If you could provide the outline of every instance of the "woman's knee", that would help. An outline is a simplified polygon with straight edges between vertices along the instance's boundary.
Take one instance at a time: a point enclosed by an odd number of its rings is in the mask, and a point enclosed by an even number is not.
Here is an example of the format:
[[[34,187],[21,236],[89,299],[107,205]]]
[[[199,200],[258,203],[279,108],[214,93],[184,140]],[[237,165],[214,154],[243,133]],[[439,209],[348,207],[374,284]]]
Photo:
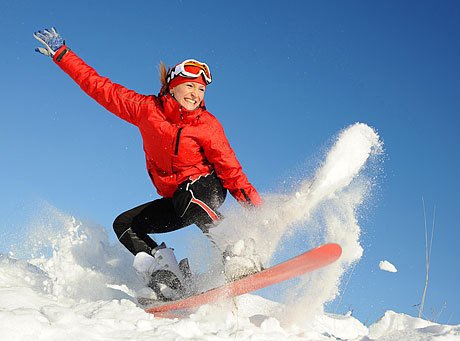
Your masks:
[[[126,212],[124,212],[116,217],[113,223],[113,227],[115,234],[119,237],[129,229],[132,221],[133,220],[128,217],[127,218]]]

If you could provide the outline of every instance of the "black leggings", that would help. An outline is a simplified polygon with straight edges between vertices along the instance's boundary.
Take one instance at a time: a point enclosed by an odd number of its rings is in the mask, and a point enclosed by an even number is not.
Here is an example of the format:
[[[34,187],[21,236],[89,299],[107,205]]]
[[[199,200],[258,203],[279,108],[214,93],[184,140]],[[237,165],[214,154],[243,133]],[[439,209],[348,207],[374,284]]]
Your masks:
[[[181,184],[171,198],[162,198],[144,204],[129,210],[119,215],[114,221],[113,226],[115,233],[122,244],[134,255],[142,251],[149,253],[159,245],[147,234],[164,233],[174,231],[195,223],[205,234],[213,226],[217,225],[223,217],[217,210],[224,202],[227,192],[218,177],[213,173],[193,181],[189,180]]]

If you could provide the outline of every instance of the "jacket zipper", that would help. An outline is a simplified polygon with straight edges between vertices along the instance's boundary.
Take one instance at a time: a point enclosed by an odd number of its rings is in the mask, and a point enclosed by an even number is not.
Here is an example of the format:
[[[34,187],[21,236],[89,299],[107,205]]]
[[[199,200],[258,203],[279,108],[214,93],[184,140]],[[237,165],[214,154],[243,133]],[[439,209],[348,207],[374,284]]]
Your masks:
[[[176,142],[175,146],[174,155],[178,155],[179,146],[180,136],[183,128],[181,127],[180,129],[179,127],[176,138]]]

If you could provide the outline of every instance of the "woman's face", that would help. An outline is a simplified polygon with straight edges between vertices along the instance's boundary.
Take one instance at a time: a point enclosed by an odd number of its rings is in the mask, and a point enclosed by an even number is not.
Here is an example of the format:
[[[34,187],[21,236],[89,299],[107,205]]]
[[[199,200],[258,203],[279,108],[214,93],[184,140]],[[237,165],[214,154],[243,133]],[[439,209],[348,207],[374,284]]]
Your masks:
[[[179,102],[181,106],[188,110],[193,110],[198,108],[203,100],[206,88],[205,86],[199,83],[193,82],[186,82],[178,85],[171,89],[170,90],[171,95]]]

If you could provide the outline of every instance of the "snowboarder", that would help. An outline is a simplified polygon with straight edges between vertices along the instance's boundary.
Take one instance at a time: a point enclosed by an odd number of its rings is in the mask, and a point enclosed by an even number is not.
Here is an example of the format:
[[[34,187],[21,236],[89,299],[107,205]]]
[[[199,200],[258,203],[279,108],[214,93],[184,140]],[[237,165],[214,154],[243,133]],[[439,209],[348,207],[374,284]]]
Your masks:
[[[242,205],[249,207],[262,205],[262,201],[258,193],[248,180],[230,145],[218,120],[205,108],[204,99],[206,88],[212,81],[210,69],[206,64],[189,58],[169,69],[160,63],[160,79],[162,87],[158,95],[142,95],[126,88],[100,75],[73,52],[54,28],[36,31],[33,36],[45,46],[35,49],[42,54],[52,57],[55,63],[65,72],[90,96],[112,113],[138,127],[142,136],[148,174],[161,198],[131,209],[119,215],[114,221],[113,228],[120,242],[135,256],[133,266],[146,284],[154,290],[160,299],[176,298],[184,283],[184,278],[172,249],[153,240],[149,235],[177,230],[195,223],[205,233],[220,222],[223,216],[217,211],[224,201],[228,190]]]

